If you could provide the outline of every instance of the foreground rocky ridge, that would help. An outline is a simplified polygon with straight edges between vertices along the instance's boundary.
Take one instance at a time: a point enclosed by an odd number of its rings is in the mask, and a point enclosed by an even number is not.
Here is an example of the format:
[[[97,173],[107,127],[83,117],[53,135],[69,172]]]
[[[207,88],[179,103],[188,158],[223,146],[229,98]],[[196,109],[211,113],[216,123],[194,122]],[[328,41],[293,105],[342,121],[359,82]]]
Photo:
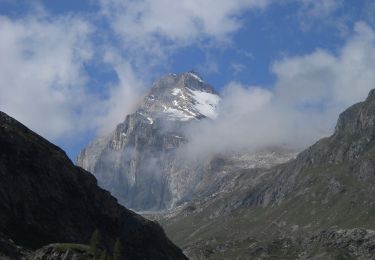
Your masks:
[[[370,259],[374,256],[375,244],[373,237],[375,226],[375,141],[375,92],[371,91],[366,101],[354,105],[340,115],[335,132],[331,137],[325,138],[299,154],[295,160],[269,169],[247,169],[235,171],[213,184],[215,192],[205,196],[198,196],[190,202],[171,211],[153,216],[161,222],[169,236],[184,249],[187,255],[193,259],[268,259],[274,257],[282,259],[323,259]]]
[[[63,242],[86,243],[95,229],[100,229],[105,247],[110,251],[116,239],[120,238],[124,248],[125,257],[129,259],[186,259],[181,250],[168,240],[160,226],[153,222],[149,221],[119,205],[114,197],[108,192],[98,187],[96,179],[88,172],[78,167],[74,166],[61,149],[50,143],[4,113],[0,112],[0,230],[3,234],[0,246],[2,255],[15,259],[17,254],[28,254],[27,250],[18,247],[35,249],[50,243]]]

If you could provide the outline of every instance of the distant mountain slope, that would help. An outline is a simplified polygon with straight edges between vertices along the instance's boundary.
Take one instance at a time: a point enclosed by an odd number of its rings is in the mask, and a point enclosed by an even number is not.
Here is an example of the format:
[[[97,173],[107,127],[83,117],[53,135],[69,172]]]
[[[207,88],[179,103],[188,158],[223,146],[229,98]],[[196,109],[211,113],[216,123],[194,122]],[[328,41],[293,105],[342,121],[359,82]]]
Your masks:
[[[332,136],[323,139],[299,154],[295,160],[266,170],[258,169],[242,170],[226,176],[220,181],[213,184],[217,192],[208,197],[199,196],[191,202],[172,211],[155,217],[160,220],[170,237],[187,252],[192,259],[274,259],[325,259],[375,259],[375,253],[375,90],[372,90],[365,101],[354,105],[340,115],[335,132]]]
[[[10,238],[18,245],[29,248],[37,248],[49,243],[58,242],[70,242],[87,243],[94,230],[99,229],[102,233],[105,245],[109,249],[113,248],[114,241],[119,237],[124,246],[127,259],[186,259],[179,249],[166,237],[161,227],[153,223],[119,205],[114,197],[108,192],[98,187],[96,180],[90,173],[78,167],[74,166],[61,149],[47,141],[4,113],[0,112],[0,230],[4,235],[0,236],[0,252],[4,246],[13,253],[15,247],[1,238],[5,237]]]
[[[218,108],[221,98],[217,92],[194,72],[187,72],[178,75],[172,74],[163,77],[155,82],[148,94],[143,99],[135,112],[127,116],[124,122],[120,123],[112,134],[96,139],[85,149],[79,155],[77,164],[93,173],[98,179],[100,185],[111,192],[123,204],[136,210],[162,210],[175,207],[186,201],[190,200],[199,189],[205,189],[206,183],[210,183],[217,175],[211,169],[218,160],[206,161],[195,163],[190,162],[178,152],[180,147],[188,142],[184,130],[192,123],[203,119],[214,120],[218,113]],[[285,161],[291,157],[276,153],[249,157],[252,165],[260,165],[254,158],[270,160],[262,164],[274,164],[274,162]]]
[[[133,114],[127,115],[125,121],[119,124],[113,133],[108,136],[96,139],[85,149],[80,154],[77,161],[78,165],[93,172],[98,179],[100,185],[110,191],[122,204],[137,210],[158,210],[171,207],[183,199],[190,196],[194,187],[202,175],[202,169],[194,165],[187,165],[184,159],[177,155],[176,150],[187,141],[183,130],[190,122],[206,118],[215,118],[217,114],[216,109],[221,98],[215,90],[207,84],[195,72],[187,72],[179,75],[171,74],[163,77],[155,82],[148,94],[142,100]]]
[[[216,107],[220,99],[219,95],[196,74],[192,72],[187,72],[179,75],[171,74],[159,79],[140,103],[135,113],[128,115],[123,123],[119,124],[111,135],[94,140],[89,146],[80,153],[77,164],[82,167],[93,172],[98,179],[100,185],[111,192],[124,205],[137,210],[156,210],[169,208],[183,198],[189,195],[190,191],[200,177],[200,169],[192,169],[185,165],[184,160],[176,155],[176,149],[187,140],[182,129],[192,121],[204,118],[212,118],[216,116]]]

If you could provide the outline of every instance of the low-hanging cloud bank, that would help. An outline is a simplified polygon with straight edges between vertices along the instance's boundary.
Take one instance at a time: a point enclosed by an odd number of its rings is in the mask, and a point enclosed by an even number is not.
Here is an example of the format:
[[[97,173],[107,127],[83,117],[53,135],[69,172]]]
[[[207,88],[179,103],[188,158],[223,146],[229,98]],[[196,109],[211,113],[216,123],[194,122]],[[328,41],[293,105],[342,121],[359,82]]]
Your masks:
[[[360,22],[355,25],[353,34],[336,55],[323,50],[318,50],[308,55],[293,57],[288,57],[276,62],[272,66],[272,70],[276,77],[276,83],[272,89],[250,86],[245,86],[237,82],[230,83],[221,94],[223,98],[219,117],[214,121],[205,121],[196,123],[186,131],[190,142],[184,148],[188,155],[200,156],[242,150],[253,150],[266,148],[272,146],[280,146],[300,150],[320,138],[331,134],[339,114],[349,106],[364,99],[370,90],[375,87],[375,33],[366,23]]]

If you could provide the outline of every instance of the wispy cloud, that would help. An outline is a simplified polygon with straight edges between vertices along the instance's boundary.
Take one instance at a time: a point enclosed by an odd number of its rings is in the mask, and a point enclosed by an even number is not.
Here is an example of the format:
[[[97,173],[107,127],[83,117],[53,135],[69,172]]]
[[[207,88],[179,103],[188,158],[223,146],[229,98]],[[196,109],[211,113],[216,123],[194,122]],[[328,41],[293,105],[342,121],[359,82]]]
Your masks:
[[[336,11],[342,4],[344,0],[299,0],[302,6],[302,10],[305,16],[309,16],[317,18],[325,17],[329,16],[332,12]]]
[[[246,71],[246,66],[244,64],[238,63],[232,63],[230,67],[230,68],[232,72],[235,76],[244,71],[245,69]]]

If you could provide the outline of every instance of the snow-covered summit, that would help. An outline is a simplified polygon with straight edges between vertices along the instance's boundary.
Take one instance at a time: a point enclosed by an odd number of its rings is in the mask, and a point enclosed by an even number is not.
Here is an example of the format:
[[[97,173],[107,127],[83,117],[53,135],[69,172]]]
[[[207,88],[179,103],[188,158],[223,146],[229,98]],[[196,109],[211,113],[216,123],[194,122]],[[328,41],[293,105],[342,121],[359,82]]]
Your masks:
[[[186,121],[204,118],[214,119],[217,115],[217,109],[221,99],[219,95],[210,85],[206,84],[203,80],[197,73],[190,71],[179,75],[173,74],[168,75],[155,82],[152,88],[141,104],[140,109],[146,118],[162,117],[168,120]]]
[[[94,142],[80,153],[77,164],[91,170],[97,178],[99,185],[108,190],[117,197],[120,203],[136,210],[157,210],[171,207],[184,198],[189,197],[199,178],[201,170],[186,164],[186,160],[180,156],[179,148],[189,141],[186,135],[186,126],[196,120],[215,118],[217,114],[217,108],[220,101],[220,95],[195,72],[187,72],[178,75],[172,74],[163,77],[155,82],[147,95],[142,99],[135,112],[127,115],[124,121],[118,124],[112,133],[107,137]]]

